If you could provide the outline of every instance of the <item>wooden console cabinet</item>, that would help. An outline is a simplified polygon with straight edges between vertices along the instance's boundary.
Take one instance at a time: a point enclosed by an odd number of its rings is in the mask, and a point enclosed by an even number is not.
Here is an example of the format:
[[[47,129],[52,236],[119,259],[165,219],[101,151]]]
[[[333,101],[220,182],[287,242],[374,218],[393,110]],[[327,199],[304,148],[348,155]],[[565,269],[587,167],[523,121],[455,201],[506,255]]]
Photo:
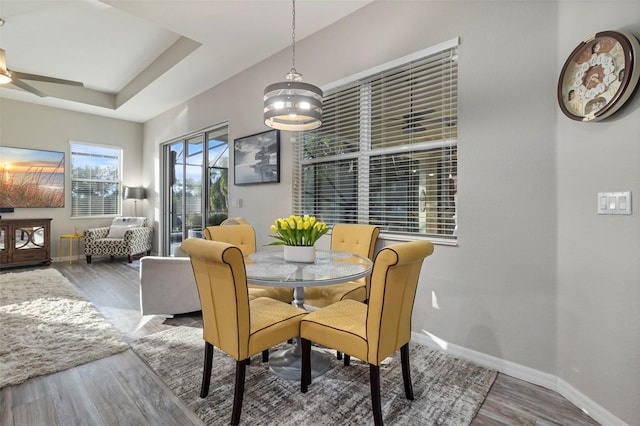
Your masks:
[[[50,237],[50,224],[52,219],[0,219],[0,268],[41,263],[47,265],[51,264]]]

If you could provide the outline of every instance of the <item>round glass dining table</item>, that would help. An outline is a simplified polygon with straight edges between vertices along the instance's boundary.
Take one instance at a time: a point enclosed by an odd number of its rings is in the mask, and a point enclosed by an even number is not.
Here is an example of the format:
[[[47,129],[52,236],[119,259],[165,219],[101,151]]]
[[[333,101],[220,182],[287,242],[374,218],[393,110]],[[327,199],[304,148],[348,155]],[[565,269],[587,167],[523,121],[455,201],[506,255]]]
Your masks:
[[[294,299],[292,303],[296,306],[309,310],[314,309],[304,304],[304,287],[337,284],[355,280],[371,274],[373,264],[370,259],[347,252],[316,249],[315,261],[311,263],[301,263],[285,261],[282,248],[259,251],[245,256],[245,264],[248,283],[253,284],[278,287],[294,287]],[[270,355],[269,367],[279,377],[292,380],[300,380],[301,352],[299,338],[296,343],[290,348],[278,351]],[[331,361],[331,357],[328,353],[313,349],[311,358],[312,376],[317,377],[327,371]]]

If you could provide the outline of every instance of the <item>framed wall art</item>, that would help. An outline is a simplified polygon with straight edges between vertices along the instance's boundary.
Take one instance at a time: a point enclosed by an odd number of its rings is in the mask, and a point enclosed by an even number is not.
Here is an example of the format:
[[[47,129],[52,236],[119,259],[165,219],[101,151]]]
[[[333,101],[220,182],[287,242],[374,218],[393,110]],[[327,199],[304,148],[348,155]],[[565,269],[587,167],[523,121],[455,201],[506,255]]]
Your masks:
[[[270,130],[268,131],[235,139],[234,142],[234,185],[245,185],[271,183],[280,183],[280,134],[279,130]]]
[[[64,207],[65,171],[65,156],[64,152],[1,146],[0,151],[0,208],[58,208]]]

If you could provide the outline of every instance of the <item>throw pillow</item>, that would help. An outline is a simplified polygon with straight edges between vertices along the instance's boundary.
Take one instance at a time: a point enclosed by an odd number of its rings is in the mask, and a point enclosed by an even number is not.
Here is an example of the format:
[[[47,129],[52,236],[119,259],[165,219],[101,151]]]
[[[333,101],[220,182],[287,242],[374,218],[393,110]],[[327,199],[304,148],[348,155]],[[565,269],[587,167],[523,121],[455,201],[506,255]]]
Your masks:
[[[107,238],[116,238],[120,239],[124,238],[125,232],[129,229],[136,227],[144,226],[146,219],[145,217],[117,217],[113,219]]]
[[[111,225],[108,233],[107,238],[116,238],[120,239],[124,238],[125,233],[126,231],[134,227],[136,227],[131,225],[127,226]]]

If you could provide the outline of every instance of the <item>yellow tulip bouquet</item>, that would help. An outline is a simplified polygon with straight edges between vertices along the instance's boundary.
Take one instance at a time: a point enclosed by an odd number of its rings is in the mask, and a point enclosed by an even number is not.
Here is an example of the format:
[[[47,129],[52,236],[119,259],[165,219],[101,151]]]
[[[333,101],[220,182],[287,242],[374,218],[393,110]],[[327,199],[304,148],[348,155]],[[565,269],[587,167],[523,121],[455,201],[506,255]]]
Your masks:
[[[324,222],[318,221],[315,217],[306,215],[304,217],[293,215],[286,218],[277,218],[269,228],[275,235],[270,236],[278,240],[267,245],[304,246],[313,246],[321,236],[325,235],[330,229]]]

